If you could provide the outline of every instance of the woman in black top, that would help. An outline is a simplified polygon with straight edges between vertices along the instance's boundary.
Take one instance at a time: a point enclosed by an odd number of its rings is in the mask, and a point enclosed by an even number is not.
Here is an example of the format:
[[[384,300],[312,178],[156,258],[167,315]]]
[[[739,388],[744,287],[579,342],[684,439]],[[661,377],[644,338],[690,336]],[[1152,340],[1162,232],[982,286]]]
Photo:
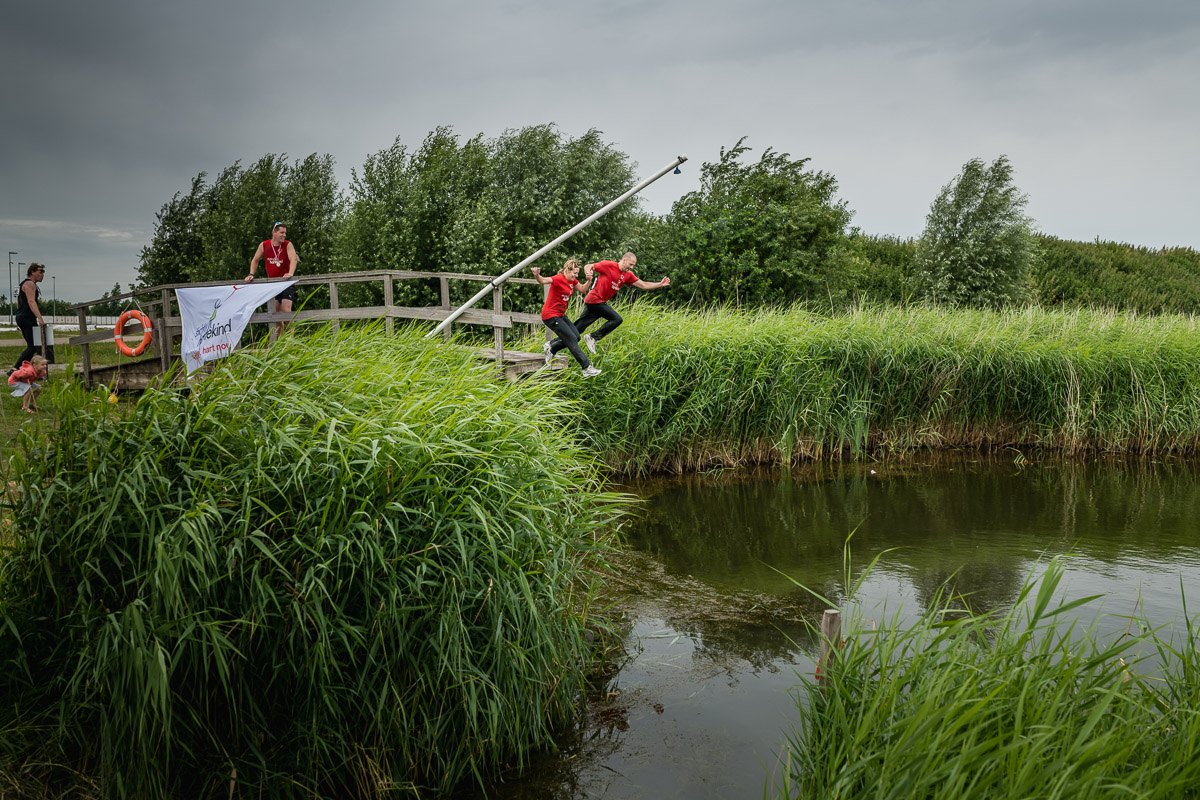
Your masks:
[[[33,338],[33,327],[45,324],[37,301],[40,296],[40,288],[36,285],[44,279],[45,266],[36,262],[30,264],[27,270],[27,276],[18,286],[17,305],[15,320],[25,340],[27,346],[17,359],[14,369],[19,367],[25,361],[30,359],[37,351]],[[47,358],[50,363],[54,363],[53,348],[47,347]]]

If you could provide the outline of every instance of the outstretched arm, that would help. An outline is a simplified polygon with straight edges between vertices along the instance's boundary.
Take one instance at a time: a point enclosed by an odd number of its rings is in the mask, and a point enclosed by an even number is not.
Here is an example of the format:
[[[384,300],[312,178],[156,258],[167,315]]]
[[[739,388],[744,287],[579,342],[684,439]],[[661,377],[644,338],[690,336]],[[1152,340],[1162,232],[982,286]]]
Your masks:
[[[246,278],[247,282],[252,281],[258,264],[263,255],[263,250],[261,242],[257,248],[255,253],[252,258],[250,264],[249,273]]]
[[[666,287],[670,285],[670,278],[664,276],[659,282],[649,282],[642,280],[635,281],[630,285],[642,290],[652,290]]]
[[[541,268],[536,266],[531,268],[531,270],[537,282],[542,285],[550,284],[553,279],[544,277],[541,273]]]

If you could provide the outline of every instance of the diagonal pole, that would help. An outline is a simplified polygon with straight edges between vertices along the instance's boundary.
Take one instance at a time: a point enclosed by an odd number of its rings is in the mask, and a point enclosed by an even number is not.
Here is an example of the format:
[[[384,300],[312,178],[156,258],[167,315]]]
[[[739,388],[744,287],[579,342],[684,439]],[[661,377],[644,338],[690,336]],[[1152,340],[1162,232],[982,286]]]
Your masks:
[[[531,264],[546,253],[552,250],[661,177],[676,168],[687,160],[687,155],[680,155],[671,163],[603,207],[499,276],[493,279],[482,289],[463,305],[454,311],[427,334],[425,338],[432,337],[446,328],[472,306],[523,268]]]

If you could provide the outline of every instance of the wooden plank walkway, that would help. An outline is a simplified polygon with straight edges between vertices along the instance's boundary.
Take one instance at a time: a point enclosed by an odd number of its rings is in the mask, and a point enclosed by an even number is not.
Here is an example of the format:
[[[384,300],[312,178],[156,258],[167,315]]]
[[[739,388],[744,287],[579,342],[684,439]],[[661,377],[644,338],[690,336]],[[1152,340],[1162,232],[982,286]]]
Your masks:
[[[487,361],[497,363],[504,377],[511,380],[536,373],[550,374],[564,370],[569,367],[569,360],[562,355],[556,357],[546,366],[543,353],[533,353],[504,349],[498,360],[496,348],[478,348],[477,352],[481,358]]]

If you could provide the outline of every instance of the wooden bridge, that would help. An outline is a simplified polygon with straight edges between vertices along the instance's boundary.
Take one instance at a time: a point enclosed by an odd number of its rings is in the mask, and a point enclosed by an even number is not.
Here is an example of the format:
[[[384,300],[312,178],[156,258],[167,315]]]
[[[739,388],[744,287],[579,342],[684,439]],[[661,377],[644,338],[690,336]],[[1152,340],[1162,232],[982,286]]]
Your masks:
[[[201,283],[165,284],[70,306],[79,318],[79,334],[67,340],[66,344],[81,347],[81,373],[86,386],[105,385],[113,389],[145,389],[179,357],[176,341],[182,336],[182,322],[174,295],[175,289],[205,286],[231,286],[245,281],[225,281]],[[328,322],[336,326],[342,321],[383,319],[386,331],[392,333],[395,319],[439,322],[451,314],[451,281],[490,282],[494,276],[455,273],[390,270],[294,276],[298,286],[328,286],[328,308],[313,308],[307,299],[304,308],[287,313],[259,312],[252,315],[249,323],[306,322]],[[476,349],[481,359],[496,363],[501,373],[509,379],[545,368],[543,354],[508,350],[505,346],[505,332],[518,324],[542,328],[541,315],[504,309],[503,285],[492,290],[492,309],[469,309],[453,323],[492,327],[492,346]],[[153,331],[151,356],[113,366],[94,366],[89,348],[100,343],[112,347],[114,336],[112,328],[89,328],[88,310],[97,305],[125,301],[150,317]],[[393,302],[397,282],[438,279],[441,305],[430,307],[397,306]],[[383,305],[340,307],[339,287],[360,283],[382,283]],[[533,279],[510,278],[507,283],[537,285]],[[559,357],[547,369],[563,369],[567,362]],[[447,341],[452,337],[449,328],[443,333]],[[274,281],[259,279],[255,284]],[[276,335],[272,324],[270,336]]]

